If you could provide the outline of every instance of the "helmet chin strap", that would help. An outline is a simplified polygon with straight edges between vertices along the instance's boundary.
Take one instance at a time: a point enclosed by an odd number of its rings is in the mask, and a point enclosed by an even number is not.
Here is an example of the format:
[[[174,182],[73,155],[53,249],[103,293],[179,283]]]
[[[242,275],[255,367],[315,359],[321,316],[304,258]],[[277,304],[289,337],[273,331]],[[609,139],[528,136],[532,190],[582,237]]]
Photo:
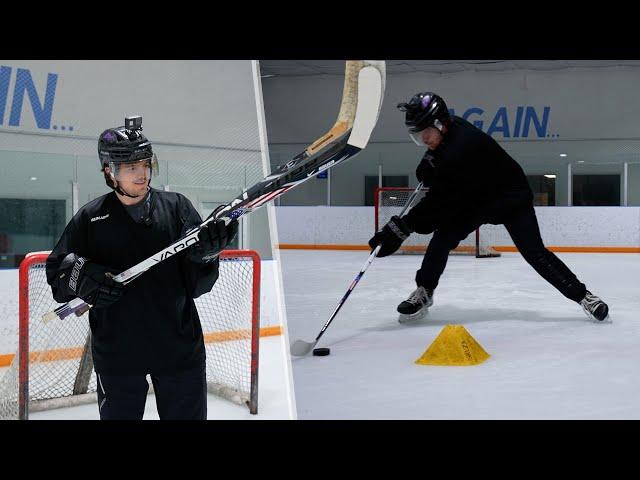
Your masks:
[[[139,195],[131,195],[126,192],[121,188],[119,184],[116,183],[117,187],[115,190],[122,195],[132,198],[138,198],[142,196],[143,197],[149,192],[150,188],[150,180],[149,180],[146,191],[143,193]]]
[[[144,194],[139,195],[131,195],[126,192],[117,184],[115,191],[124,196],[126,196],[132,198],[138,198]],[[144,196],[148,191],[149,190],[147,187],[147,191],[145,191]]]
[[[108,178],[107,182],[108,186],[114,190],[118,193],[124,196],[131,198],[138,198],[144,195],[149,191],[151,179],[150,178],[147,184],[147,189],[144,194],[136,195],[131,195],[123,190],[119,184],[115,177],[111,172],[107,175],[105,171],[105,174]]]

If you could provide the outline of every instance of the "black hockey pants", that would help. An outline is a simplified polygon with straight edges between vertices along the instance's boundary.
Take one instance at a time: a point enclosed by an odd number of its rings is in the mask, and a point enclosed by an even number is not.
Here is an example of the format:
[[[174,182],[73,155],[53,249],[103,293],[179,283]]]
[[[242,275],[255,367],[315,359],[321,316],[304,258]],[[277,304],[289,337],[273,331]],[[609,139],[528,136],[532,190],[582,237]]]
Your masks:
[[[161,420],[207,420],[207,410],[206,372],[204,363],[195,368],[170,375],[150,375],[153,385],[158,413]],[[98,405],[101,420],[142,420],[149,386],[145,375],[109,375],[97,374]]]
[[[517,248],[526,261],[546,280],[562,293],[567,298],[579,302],[585,297],[586,288],[560,259],[544,246],[533,206],[530,205],[519,209],[508,216],[503,223]],[[454,224],[448,225],[436,230],[424,256],[421,268],[416,272],[416,284],[429,289],[436,289],[441,275],[445,269],[450,251],[457,247],[459,243],[484,223],[496,223],[487,220],[486,216],[475,215]]]

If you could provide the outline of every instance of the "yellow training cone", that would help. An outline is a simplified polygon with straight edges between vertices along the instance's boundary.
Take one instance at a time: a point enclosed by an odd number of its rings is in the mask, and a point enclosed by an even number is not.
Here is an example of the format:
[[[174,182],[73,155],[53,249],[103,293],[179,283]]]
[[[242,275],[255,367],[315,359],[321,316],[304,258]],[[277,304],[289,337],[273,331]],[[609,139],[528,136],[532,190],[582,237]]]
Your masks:
[[[447,325],[442,330],[438,336],[415,363],[421,365],[455,366],[476,365],[482,363],[490,356],[469,333],[462,325]]]

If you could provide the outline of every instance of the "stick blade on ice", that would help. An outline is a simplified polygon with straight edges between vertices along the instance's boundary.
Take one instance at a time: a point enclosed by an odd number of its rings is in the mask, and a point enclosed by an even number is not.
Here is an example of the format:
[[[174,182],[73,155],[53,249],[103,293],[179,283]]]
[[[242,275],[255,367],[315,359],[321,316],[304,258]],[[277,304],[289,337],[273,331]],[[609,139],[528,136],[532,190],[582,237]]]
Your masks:
[[[304,356],[308,354],[313,349],[317,342],[306,342],[301,340],[297,340],[291,345],[290,350],[291,354],[295,356]]]

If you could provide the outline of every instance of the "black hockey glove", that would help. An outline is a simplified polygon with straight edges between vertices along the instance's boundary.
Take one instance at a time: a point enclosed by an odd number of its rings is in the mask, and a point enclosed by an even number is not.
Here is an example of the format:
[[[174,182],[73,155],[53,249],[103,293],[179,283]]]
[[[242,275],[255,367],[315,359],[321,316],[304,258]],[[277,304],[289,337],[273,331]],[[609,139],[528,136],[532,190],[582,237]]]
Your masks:
[[[397,216],[393,216],[387,224],[370,239],[368,243],[372,250],[381,244],[382,246],[376,257],[384,257],[392,254],[399,249],[404,240],[406,240],[412,232],[410,228],[406,224],[403,219]]]
[[[73,253],[69,253],[61,263],[60,274],[61,279],[66,276],[69,290],[94,308],[104,308],[110,306],[121,298],[124,293],[125,287],[122,283],[114,281],[112,277],[119,273],[112,270]]]
[[[233,220],[226,226],[224,220],[221,219],[217,221],[212,221],[199,231],[199,242],[192,250],[191,259],[198,263],[209,263],[215,260],[218,256],[236,237],[238,230],[238,220]]]

